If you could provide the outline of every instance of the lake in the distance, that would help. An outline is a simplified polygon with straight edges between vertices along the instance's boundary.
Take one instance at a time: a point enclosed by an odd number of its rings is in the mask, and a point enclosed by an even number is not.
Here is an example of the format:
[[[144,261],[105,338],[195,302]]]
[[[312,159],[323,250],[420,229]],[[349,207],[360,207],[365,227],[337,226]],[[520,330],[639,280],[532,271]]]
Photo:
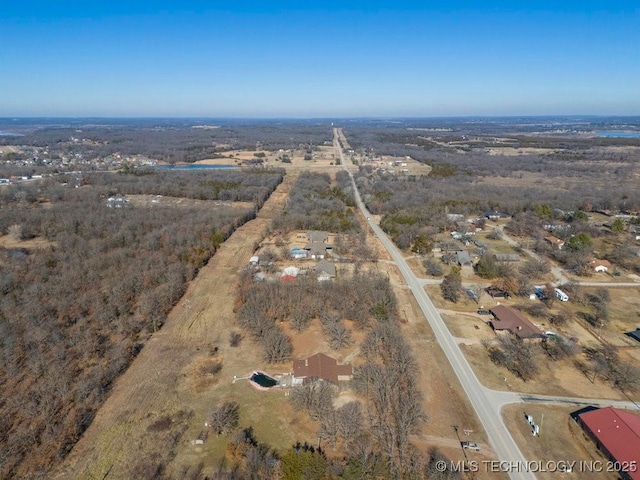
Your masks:
[[[18,134],[4,131],[0,131],[0,136],[23,136],[22,134]]]
[[[598,137],[615,138],[640,138],[640,131],[630,131],[613,130],[609,131],[597,131],[596,134]]]

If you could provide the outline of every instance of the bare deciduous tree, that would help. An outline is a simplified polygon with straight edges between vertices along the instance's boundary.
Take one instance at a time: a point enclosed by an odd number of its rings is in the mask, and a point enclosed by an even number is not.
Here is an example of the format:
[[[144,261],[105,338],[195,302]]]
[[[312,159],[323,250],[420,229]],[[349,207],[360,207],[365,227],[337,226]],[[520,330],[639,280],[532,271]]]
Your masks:
[[[346,443],[349,444],[355,440],[361,433],[364,426],[364,419],[362,406],[360,402],[356,401],[351,401],[338,408],[336,412],[336,417],[339,433]]]
[[[233,431],[238,427],[239,419],[239,404],[235,402],[226,401],[214,408],[211,412],[209,417],[208,426],[218,435],[231,433]]]
[[[459,271],[454,267],[450,273],[444,277],[443,281],[441,284],[441,290],[442,294],[445,299],[454,303],[458,301],[462,289],[461,284],[461,277]]]
[[[536,362],[534,344],[516,338],[511,336],[502,336],[498,338],[498,345],[489,345],[489,356],[493,362],[504,367],[525,381],[533,379],[538,371],[538,366]]]
[[[317,380],[296,388],[292,390],[291,397],[291,401],[297,409],[308,411],[312,417],[320,419],[333,413],[333,400],[336,395],[336,387],[328,382],[321,380]]]
[[[8,227],[7,232],[10,237],[16,241],[20,241],[24,239],[23,232],[23,226],[19,224],[13,224]]]
[[[292,346],[290,338],[285,334],[276,326],[272,325],[263,335],[264,359],[270,363],[281,363],[290,359],[292,351]]]

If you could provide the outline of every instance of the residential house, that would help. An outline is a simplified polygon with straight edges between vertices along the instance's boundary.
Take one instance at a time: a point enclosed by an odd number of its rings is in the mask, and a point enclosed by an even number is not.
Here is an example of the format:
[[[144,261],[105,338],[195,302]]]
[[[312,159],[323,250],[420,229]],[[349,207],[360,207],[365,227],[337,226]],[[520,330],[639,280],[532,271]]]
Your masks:
[[[304,246],[308,256],[313,259],[324,259],[326,254],[326,244],[314,242]]]
[[[472,266],[473,262],[469,254],[469,252],[465,251],[458,251],[455,253],[456,261],[459,266],[463,267],[464,266]]]
[[[328,232],[320,231],[309,231],[306,235],[309,242],[312,243],[326,243],[328,240],[329,235]]]
[[[547,224],[543,224],[543,229],[553,232],[558,231],[563,231],[571,229],[573,227],[569,224],[563,223],[545,223]]]
[[[316,264],[315,269],[317,276],[318,281],[324,281],[331,280],[336,278],[336,269],[334,264],[328,261],[323,259]]]
[[[521,339],[541,339],[545,337],[542,331],[537,327],[527,318],[519,312],[504,305],[499,305],[489,309],[494,318],[491,322],[489,322],[494,331],[498,332],[503,331],[507,331],[512,334]]]
[[[119,196],[115,197],[109,197],[107,201],[107,207],[112,208],[125,208],[129,206],[129,199],[125,197]]]
[[[301,360],[294,360],[293,365],[293,385],[300,385],[304,383],[320,379],[327,381],[338,386],[340,381],[350,381],[353,371],[351,364],[338,365],[336,360],[323,353],[318,353],[308,358]]]
[[[493,210],[495,211],[489,211],[484,213],[484,217],[491,220],[502,219],[510,218],[511,217],[507,214],[500,212]]]
[[[612,464],[623,466],[628,465],[640,465],[640,416],[635,413],[611,407],[599,408],[588,407],[572,414],[572,418],[582,427],[584,431],[595,443],[598,448]],[[640,469],[628,468],[616,473],[624,480],[640,480]]]

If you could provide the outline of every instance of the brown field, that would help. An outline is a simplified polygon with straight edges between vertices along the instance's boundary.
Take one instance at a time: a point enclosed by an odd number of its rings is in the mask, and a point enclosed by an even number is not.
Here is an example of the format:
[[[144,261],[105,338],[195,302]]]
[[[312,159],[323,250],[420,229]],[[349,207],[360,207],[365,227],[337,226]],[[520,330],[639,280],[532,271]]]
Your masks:
[[[494,147],[486,148],[486,152],[490,155],[495,156],[515,156],[533,154],[548,154],[555,153],[563,151],[559,149],[524,147],[520,148],[508,147]]]
[[[539,372],[535,379],[525,382],[506,369],[495,365],[489,358],[486,348],[478,344],[464,344],[460,347],[483,386],[493,389],[547,395],[570,396],[589,398],[605,398],[615,400],[629,400],[626,396],[606,383],[599,377],[592,384],[593,376],[587,377],[577,370],[572,360],[564,360],[552,362],[540,352],[538,356]],[[640,396],[635,395],[637,400]]]
[[[314,148],[312,160],[303,160],[306,152],[303,150],[271,151],[261,150],[266,155],[263,159],[266,166],[275,167],[280,167],[290,170],[312,169],[319,168],[327,168],[332,167],[336,160],[335,149],[331,146],[318,146]],[[218,165],[238,165],[245,161],[255,159],[256,150],[233,150],[222,153],[223,158],[209,159],[202,160],[195,162],[199,164]],[[278,159],[283,155],[287,155],[291,159],[291,163],[283,163]]]
[[[570,416],[571,412],[577,410],[576,407],[562,407],[554,406],[514,404],[505,407],[502,412],[503,417],[521,451],[527,459],[533,462],[539,462],[548,470],[555,470],[554,462],[578,462],[572,472],[541,472],[536,474],[537,478],[541,480],[553,479],[600,480],[613,480],[620,477],[612,473],[588,471],[588,467],[579,468],[581,461],[583,466],[589,465],[589,462],[600,461],[606,465],[606,460],[596,448],[594,443],[585,436],[580,426],[576,424]],[[525,413],[533,416],[536,423],[541,426],[539,437],[532,437],[530,426],[524,417]]]
[[[251,210],[254,206],[252,202],[233,202],[213,200],[202,200],[179,197],[168,197],[160,195],[127,195],[126,197],[132,206],[139,207],[146,207],[148,208],[156,206],[187,207],[187,208],[198,207],[205,207],[209,208],[216,207],[224,207]]]
[[[37,250],[46,248],[54,245],[56,243],[46,240],[45,238],[39,237],[23,240],[17,240],[9,235],[0,236],[0,248],[5,248],[9,249],[14,248],[21,248],[29,250]]]
[[[22,149],[20,147],[16,146],[12,146],[6,145],[8,146],[0,146],[0,154],[15,153],[22,153]]]

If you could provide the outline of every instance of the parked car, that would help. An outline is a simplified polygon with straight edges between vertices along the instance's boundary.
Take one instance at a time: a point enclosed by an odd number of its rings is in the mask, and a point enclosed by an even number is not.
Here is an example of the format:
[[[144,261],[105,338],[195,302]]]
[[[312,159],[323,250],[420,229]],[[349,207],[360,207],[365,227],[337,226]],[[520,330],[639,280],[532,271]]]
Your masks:
[[[481,449],[480,448],[477,444],[477,443],[466,441],[462,441],[464,442],[461,442],[463,449],[465,449],[473,451],[478,451]]]
[[[489,315],[490,313],[490,311],[485,309],[479,309],[478,311],[477,309],[477,314],[482,315]]]

